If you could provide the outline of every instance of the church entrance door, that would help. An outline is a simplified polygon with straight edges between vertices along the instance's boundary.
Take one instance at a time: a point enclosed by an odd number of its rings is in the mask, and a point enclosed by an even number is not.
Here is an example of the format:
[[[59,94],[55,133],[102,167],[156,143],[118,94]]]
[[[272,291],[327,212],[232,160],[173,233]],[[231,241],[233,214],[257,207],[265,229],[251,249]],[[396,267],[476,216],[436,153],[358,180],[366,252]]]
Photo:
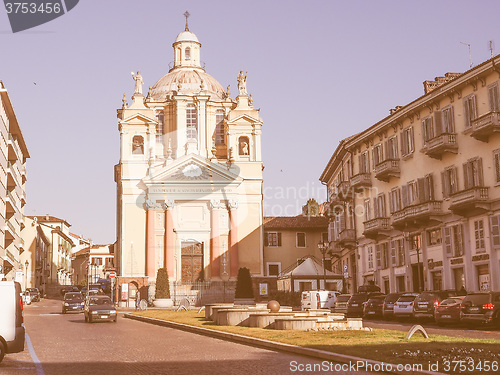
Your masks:
[[[197,281],[203,281],[203,243],[192,241],[189,242],[182,242],[181,247],[181,268],[182,272],[181,281],[184,282],[191,283]]]

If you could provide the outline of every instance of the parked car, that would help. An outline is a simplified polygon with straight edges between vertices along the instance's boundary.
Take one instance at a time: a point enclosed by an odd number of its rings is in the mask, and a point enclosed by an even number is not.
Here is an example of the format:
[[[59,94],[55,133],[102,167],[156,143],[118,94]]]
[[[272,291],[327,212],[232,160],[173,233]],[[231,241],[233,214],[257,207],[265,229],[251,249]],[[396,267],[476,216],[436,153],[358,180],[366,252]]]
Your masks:
[[[79,292],[66,292],[63,299],[62,308],[62,313],[64,314],[69,311],[72,311],[83,312],[84,303],[84,299],[83,295]]]
[[[434,317],[435,308],[439,305],[439,303],[445,299],[459,295],[459,292],[452,290],[446,290],[442,291],[427,291],[421,292],[415,300],[413,313],[415,318],[428,318],[433,319]]]
[[[29,291],[29,292],[31,296],[31,301],[34,302],[39,302],[41,298],[40,292],[39,292],[38,288],[28,288],[25,290]]]
[[[394,304],[393,313],[395,318],[413,317],[413,312],[414,302],[419,293],[403,293]]]
[[[378,292],[373,293],[361,293],[353,294],[349,300],[347,304],[347,308],[346,317],[362,317],[363,313],[364,305],[369,298],[376,295],[382,295]]]
[[[321,291],[303,291],[301,295],[301,306],[302,310],[317,309],[323,308],[328,309],[332,308],[334,305],[338,294],[340,294],[339,292],[333,291],[319,290]]]
[[[500,292],[485,292],[481,293],[472,293],[467,295],[462,302],[462,321],[467,324],[473,325],[474,324],[481,324],[494,325],[500,328]]]
[[[0,363],[3,359],[5,354],[22,352],[24,350],[25,338],[25,329],[23,323],[23,308],[21,292],[21,287],[18,282],[10,281],[0,281]]]
[[[66,293],[71,292],[80,292],[79,288],[78,287],[73,285],[74,286],[67,286],[61,289],[61,294],[63,297]]]
[[[107,320],[115,322],[117,321],[117,312],[109,296],[103,295],[96,295],[94,296],[88,296],[85,301],[84,309],[84,313],[85,321],[91,323],[97,321],[102,321]]]
[[[384,301],[386,296],[384,295],[377,295],[369,298],[366,302],[364,306],[363,314],[363,318],[373,318],[378,317],[378,318],[382,317],[383,313],[383,309],[382,311]]]
[[[461,319],[461,309],[464,296],[457,296],[442,300],[435,308],[434,316],[435,320],[439,326],[452,323],[459,323]]]
[[[339,296],[338,294],[336,301],[332,310],[336,313],[347,313],[347,304],[352,295],[350,294],[340,294]]]
[[[382,308],[383,312],[383,318],[386,319],[390,319],[394,317],[394,304],[399,298],[402,294],[403,293],[390,293],[385,296],[385,297]]]
[[[372,284],[367,284],[358,287],[358,293],[372,293],[381,292],[381,290],[379,286]]]

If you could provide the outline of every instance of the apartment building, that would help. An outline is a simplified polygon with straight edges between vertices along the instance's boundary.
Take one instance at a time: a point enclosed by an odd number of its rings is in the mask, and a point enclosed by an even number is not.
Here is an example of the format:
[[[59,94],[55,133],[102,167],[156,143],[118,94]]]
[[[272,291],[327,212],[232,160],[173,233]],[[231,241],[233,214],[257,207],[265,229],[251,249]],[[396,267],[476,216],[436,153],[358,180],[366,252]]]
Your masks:
[[[29,155],[21,130],[8,93],[2,81],[0,81],[0,278],[17,281],[26,284],[26,279],[31,273],[31,259],[21,260],[21,255],[24,250],[24,243],[20,232],[25,227],[24,218],[24,207],[26,203],[25,185],[26,181],[26,161]]]
[[[376,283],[385,292],[394,292],[451,289],[465,289],[469,291],[500,290],[500,105],[499,101],[500,57],[496,56],[462,74],[452,73],[424,82],[424,95],[404,106],[398,106],[390,110],[390,115],[360,133],[341,141],[319,179],[328,186],[330,252],[336,255],[333,266],[333,272],[343,270],[352,292],[361,284]]]
[[[82,282],[86,283],[89,278],[92,283],[96,283],[99,279],[109,279],[109,273],[112,271],[116,271],[115,267],[114,246],[112,243],[107,245],[92,245],[82,249],[74,254],[73,266],[74,272],[74,283],[77,284],[83,285]]]

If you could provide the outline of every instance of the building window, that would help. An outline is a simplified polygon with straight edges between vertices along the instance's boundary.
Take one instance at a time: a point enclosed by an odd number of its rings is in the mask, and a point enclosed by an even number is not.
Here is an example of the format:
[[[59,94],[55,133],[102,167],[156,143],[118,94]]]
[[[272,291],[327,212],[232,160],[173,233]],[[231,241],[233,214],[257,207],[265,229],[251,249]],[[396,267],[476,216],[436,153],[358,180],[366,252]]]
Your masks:
[[[472,125],[472,121],[477,117],[476,100],[475,95],[470,95],[464,99],[464,113],[465,129],[469,129]]]
[[[278,247],[282,246],[281,239],[281,233],[279,232],[266,232],[265,235],[265,246],[270,247]]]
[[[500,247],[500,215],[495,215],[490,217],[490,223],[491,243],[493,248],[495,249],[499,249]]]
[[[369,173],[370,171],[369,158],[369,154],[367,150],[359,155],[359,173]]]
[[[216,115],[216,119],[215,140],[215,144],[218,145],[224,145],[225,143],[224,121],[224,111],[220,110],[217,110]]]
[[[365,221],[367,221],[371,220],[371,208],[370,199],[366,199],[364,202],[364,209]]]
[[[422,120],[422,129],[424,141],[424,145],[426,143],[430,140],[434,138],[433,118],[430,116]]]
[[[432,229],[427,231],[427,242],[428,246],[432,246],[441,244],[442,242],[441,229],[437,228],[436,229]]]
[[[114,259],[112,258],[106,258],[105,261],[105,267],[108,268],[114,268]]]
[[[394,136],[390,138],[385,142],[386,156],[386,160],[391,160],[398,159],[398,149],[397,136]]]
[[[381,244],[382,258],[382,267],[383,269],[387,269],[389,266],[389,254],[388,243],[386,242]]]
[[[482,158],[475,158],[468,161],[467,163],[463,164],[464,176],[464,186],[465,190],[475,187],[481,187],[485,185],[483,185],[482,162]]]
[[[455,132],[454,120],[453,107],[449,106],[451,107],[444,108],[442,111],[442,127],[443,133],[452,134],[456,133]]]
[[[158,115],[158,125],[156,131],[156,141],[157,143],[161,143],[163,142],[164,126],[164,115],[161,111]]]
[[[483,252],[486,250],[485,247],[485,239],[484,228],[484,224],[482,219],[474,221],[474,226],[475,246],[476,252]]]
[[[189,104],[187,107],[186,114],[186,120],[187,138],[190,139],[197,139],[197,112],[196,108],[193,104]]]
[[[385,203],[385,196],[382,192],[382,194],[380,194],[375,198],[374,199],[374,204],[375,218],[382,218],[386,216]]]
[[[369,270],[373,270],[374,268],[373,249],[373,247],[371,246],[369,246],[367,251],[368,253],[368,268]]]
[[[390,191],[389,195],[390,199],[390,210],[391,214],[393,213],[401,210],[401,192],[400,188],[395,188]]]
[[[402,238],[391,241],[391,265],[394,266],[401,266],[405,264],[404,240],[403,238]]]
[[[138,135],[137,135],[133,137],[132,144],[132,154],[137,155],[143,155],[144,153],[144,139],[142,136]]]
[[[417,203],[417,182],[415,181],[411,181],[404,185],[402,187],[402,208],[405,208],[414,204]]]
[[[191,59],[191,55],[190,51],[191,53],[190,47],[187,47],[185,50],[185,60],[189,60]]]
[[[307,247],[306,246],[306,234],[302,232],[298,232],[300,233],[296,233],[296,247],[301,248]]]
[[[92,264],[96,266],[101,266],[102,264],[102,258],[98,257],[96,257],[92,259]]]
[[[277,276],[280,274],[281,270],[281,262],[267,262],[267,275],[270,276]]]
[[[490,110],[492,112],[498,112],[500,108],[499,104],[499,100],[498,85],[497,83],[494,84],[489,86],[488,89],[488,94]]]
[[[443,196],[448,198],[451,194],[452,195],[458,191],[457,169],[453,166],[446,168],[444,172],[442,172],[442,180]]]
[[[376,165],[380,164],[383,160],[383,155],[382,146],[379,144],[373,148],[373,167],[375,168]]]
[[[443,228],[443,237],[445,252],[448,257],[455,257],[462,256],[464,253],[463,236],[462,225],[456,225]]]
[[[414,152],[414,140],[413,127],[411,126],[404,129],[403,130],[401,140],[401,147],[403,156],[406,156]]]
[[[245,136],[239,138],[239,155],[246,156],[250,155],[249,154],[249,138]]]
[[[495,179],[495,183],[498,184],[500,183],[500,149],[493,151],[494,161]]]

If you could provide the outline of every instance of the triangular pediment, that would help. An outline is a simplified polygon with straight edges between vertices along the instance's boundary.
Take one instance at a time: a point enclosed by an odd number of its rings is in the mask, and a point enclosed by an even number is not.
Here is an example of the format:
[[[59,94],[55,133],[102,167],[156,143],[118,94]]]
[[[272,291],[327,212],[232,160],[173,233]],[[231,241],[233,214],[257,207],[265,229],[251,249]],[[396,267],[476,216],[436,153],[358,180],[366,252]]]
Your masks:
[[[212,162],[196,154],[191,154],[182,157],[174,161],[170,164],[153,169],[151,175],[143,180],[146,185],[159,184],[170,184],[181,185],[185,184],[208,185],[217,185],[221,186],[228,185],[238,185],[242,182],[242,178],[236,174],[228,170],[227,167]]]
[[[228,120],[228,124],[246,124],[244,123],[252,124],[261,123],[261,121],[259,118],[255,118],[247,114],[243,114],[229,121]]]
[[[151,118],[141,113],[134,113],[133,115],[126,118],[119,122],[122,124],[127,123],[127,124],[148,123],[157,123],[157,119]]]

